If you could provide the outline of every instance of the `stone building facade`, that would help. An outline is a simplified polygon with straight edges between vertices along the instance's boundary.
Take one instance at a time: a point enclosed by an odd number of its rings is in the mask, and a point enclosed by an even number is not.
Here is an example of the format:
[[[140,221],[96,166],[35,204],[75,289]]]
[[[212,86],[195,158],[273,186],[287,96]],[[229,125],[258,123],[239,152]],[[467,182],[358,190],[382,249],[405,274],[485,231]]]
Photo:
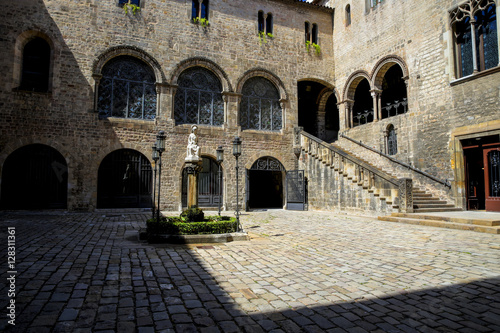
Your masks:
[[[495,186],[494,174],[471,179],[484,156],[496,156],[500,132],[500,80],[497,4],[495,0],[444,1],[315,1],[308,3],[296,0],[161,0],[103,1],[21,0],[4,4],[0,61],[5,78],[0,84],[0,162],[1,182],[0,203],[2,209],[59,208],[74,210],[93,210],[97,208],[151,207],[154,171],[151,150],[159,130],[166,133],[166,149],[162,156],[160,209],[178,210],[185,206],[184,156],[192,123],[198,124],[198,139],[205,165],[199,192],[206,206],[217,205],[220,199],[227,210],[236,208],[236,160],[231,154],[233,138],[241,137],[243,153],[239,159],[239,195],[242,208],[287,207],[287,196],[295,189],[287,187],[286,176],[291,170],[304,169],[306,177],[309,209],[351,210],[361,212],[389,212],[402,205],[393,182],[374,191],[375,178],[378,168],[395,179],[405,177],[463,209],[483,209],[487,198],[472,194],[471,189],[479,191]],[[323,161],[305,145],[311,136],[324,144],[333,144],[343,158],[360,161],[353,167],[356,176],[342,177],[347,171]],[[449,187],[382,157],[354,142],[361,142],[448,183]],[[476,52],[465,52],[470,43],[472,15],[484,26],[472,29],[478,35]],[[225,148],[221,184],[217,181],[216,147]],[[465,65],[473,55],[478,68]],[[471,5],[475,12],[465,17]],[[370,174],[373,180],[362,182]]]

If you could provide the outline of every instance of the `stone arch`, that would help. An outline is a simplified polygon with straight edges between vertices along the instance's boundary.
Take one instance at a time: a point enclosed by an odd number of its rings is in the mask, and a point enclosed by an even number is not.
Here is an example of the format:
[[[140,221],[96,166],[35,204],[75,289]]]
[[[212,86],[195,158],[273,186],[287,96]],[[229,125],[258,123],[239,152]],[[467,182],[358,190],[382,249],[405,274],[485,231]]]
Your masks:
[[[369,83],[371,88],[372,88],[371,76],[370,75],[367,71],[361,70],[359,70],[351,74],[346,82],[342,95],[344,100],[354,100],[354,96],[356,89],[358,85],[363,79],[367,79]]]
[[[148,156],[137,150],[125,148],[122,148],[112,151],[103,158],[97,170],[97,208],[147,208],[152,207],[152,182],[153,172],[151,163]]]
[[[265,69],[261,68],[255,68],[244,73],[238,80],[236,89],[236,93],[241,94],[244,83],[249,79],[258,76],[263,77],[269,80],[276,87],[278,91],[280,96],[280,100],[283,102],[288,101],[288,94],[285,88],[284,84],[278,76],[271,72]]]
[[[21,145],[9,153],[2,164],[1,180],[1,209],[42,209],[67,208],[68,204],[68,180],[69,176],[67,159],[62,155],[60,151],[49,145],[41,143],[30,143],[25,145]]]
[[[340,129],[340,111],[338,107],[339,100],[339,96],[338,91],[334,88],[335,89],[324,88],[320,93],[318,97],[318,137],[323,140],[328,142],[335,141],[338,137],[338,133]],[[335,105],[336,111],[336,115],[328,114],[327,106],[331,103],[332,98],[336,101]],[[328,121],[333,115],[335,126],[335,128],[329,128],[331,127]]]
[[[223,88],[223,92],[232,92],[233,88],[227,75],[223,69],[213,61],[203,57],[193,57],[185,60],[179,63],[172,73],[171,80],[172,85],[177,85],[177,81],[182,72],[189,68],[194,67],[202,67],[207,69],[216,75],[221,83]]]
[[[152,68],[155,74],[156,80],[157,83],[166,84],[166,78],[164,74],[158,61],[152,56],[148,53],[138,47],[122,45],[110,48],[97,57],[92,66],[93,70],[94,78],[99,77],[105,64],[115,57],[122,56],[131,56],[140,59]]]
[[[281,161],[271,155],[264,155],[253,161],[247,172],[248,176],[247,193],[247,208],[282,208],[285,204],[285,177],[286,171],[285,167]]]
[[[34,29],[24,31],[17,36],[15,42],[14,51],[13,74],[13,87],[17,88],[20,86],[22,77],[23,51],[27,43],[36,38],[40,38],[47,42],[51,50],[50,58],[49,73],[49,83],[48,91],[52,91],[52,81],[55,62],[53,57],[59,53],[56,49],[56,45],[51,37],[46,33],[42,31]]]
[[[371,76],[373,78],[373,84],[376,89],[381,89],[385,73],[394,65],[398,65],[401,69],[403,73],[403,78],[408,78],[408,68],[405,61],[400,57],[396,55],[391,55],[384,57],[378,61],[373,70]]]

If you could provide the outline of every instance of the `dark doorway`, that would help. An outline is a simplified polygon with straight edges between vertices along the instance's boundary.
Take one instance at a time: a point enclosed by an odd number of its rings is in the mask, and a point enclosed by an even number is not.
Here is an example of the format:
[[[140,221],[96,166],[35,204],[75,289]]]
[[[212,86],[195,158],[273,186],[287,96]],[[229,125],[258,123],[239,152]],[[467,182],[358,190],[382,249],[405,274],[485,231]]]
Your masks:
[[[304,131],[314,136],[318,137],[318,98],[320,93],[325,87],[323,84],[312,81],[301,81],[297,83],[298,93],[298,125],[303,127]]]
[[[67,165],[63,156],[56,150],[48,146],[40,144],[33,144],[18,149],[11,154],[6,160],[4,164],[2,176],[1,209],[62,209],[67,207],[67,190],[68,178]]]
[[[263,208],[283,208],[284,204],[283,197],[283,179],[284,169],[281,163],[277,160],[271,157],[267,157],[257,160],[248,172],[248,180],[249,184],[248,191],[248,205],[250,209]]]
[[[211,207],[213,208],[218,206],[222,199],[222,184],[220,180],[223,176],[219,177],[218,170],[218,165],[216,161],[210,158],[202,157],[202,169],[199,174],[198,183],[198,207]],[[182,186],[182,206],[187,208],[187,172],[185,168],[183,171]]]
[[[500,148],[499,135],[491,135],[493,136],[478,137],[461,141],[464,153],[465,179],[467,207],[468,210],[479,210],[500,211],[500,153],[498,153]]]
[[[152,206],[152,169],[149,160],[142,154],[134,150],[128,149],[121,149],[111,153],[104,158],[99,168],[98,175],[98,193],[97,208],[148,208]]]
[[[337,98],[333,92],[328,99],[325,108],[325,135],[322,139],[327,142],[332,142],[338,140],[338,133],[340,129],[339,112],[337,104]]]

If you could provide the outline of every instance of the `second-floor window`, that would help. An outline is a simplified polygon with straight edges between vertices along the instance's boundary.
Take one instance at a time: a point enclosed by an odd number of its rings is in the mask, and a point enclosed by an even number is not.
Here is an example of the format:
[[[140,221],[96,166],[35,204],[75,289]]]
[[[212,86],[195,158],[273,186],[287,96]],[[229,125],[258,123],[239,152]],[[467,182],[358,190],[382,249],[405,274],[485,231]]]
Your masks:
[[[28,42],[25,46],[23,52],[21,82],[20,89],[29,91],[46,92],[49,90],[49,77],[51,53],[51,49],[48,43],[44,39],[37,37]]]
[[[470,0],[450,13],[455,45],[455,59],[456,77],[462,77],[500,65],[499,64],[498,36],[497,25],[496,8],[493,0],[480,1]]]
[[[153,120],[156,115],[156,102],[157,96],[155,85],[156,80],[154,72],[146,63],[136,58],[129,56],[119,56],[109,61],[102,69],[102,77],[99,84],[98,91],[98,111],[100,117],[114,117]]]
[[[258,30],[259,34],[265,34],[270,37],[274,36],[273,35],[273,17],[272,13],[267,13],[266,15],[263,11],[259,11],[258,14]]]
[[[192,20],[195,21],[203,19],[208,21],[209,17],[209,1],[207,0],[192,0]]]
[[[224,105],[222,95],[222,86],[217,76],[205,68],[199,67],[192,67],[181,73],[178,80],[178,88],[175,97],[175,102],[174,113],[176,124],[200,124],[216,126],[222,126],[224,121]]]

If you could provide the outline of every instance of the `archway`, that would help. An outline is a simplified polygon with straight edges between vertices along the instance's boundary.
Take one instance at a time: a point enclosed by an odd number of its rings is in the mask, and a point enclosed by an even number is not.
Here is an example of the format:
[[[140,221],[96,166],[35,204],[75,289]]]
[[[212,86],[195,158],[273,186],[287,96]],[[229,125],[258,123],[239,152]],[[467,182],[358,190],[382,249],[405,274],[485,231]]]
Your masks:
[[[332,142],[338,140],[338,133],[340,129],[339,111],[337,104],[337,98],[333,92],[329,97],[326,103],[325,108],[325,128],[323,140],[327,142]]]
[[[219,177],[218,170],[218,165],[216,161],[208,157],[202,157],[202,169],[199,174],[198,183],[198,207],[210,207],[212,208],[217,207],[222,200],[222,185],[220,180],[223,176]],[[187,177],[187,170],[183,169],[182,186],[182,206],[187,208],[187,188],[188,184]]]
[[[284,204],[284,198],[283,181],[285,169],[279,161],[271,157],[262,157],[256,161],[248,171],[247,188],[248,207],[252,209],[257,208],[283,208]]]
[[[354,127],[371,122],[373,122],[374,117],[373,102],[370,91],[370,85],[367,79],[363,78],[358,84],[356,88],[354,96],[353,115],[353,127]]]
[[[152,169],[149,160],[141,153],[131,149],[121,149],[108,154],[102,161],[98,171],[98,185],[97,208],[148,208],[152,206]]]
[[[18,149],[11,154],[6,160],[4,164],[2,176],[2,187],[0,205],[2,209],[62,209],[67,207],[67,195],[68,179],[67,164],[64,158],[58,151],[51,147],[41,144],[32,144]]]
[[[318,107],[319,102],[318,98],[323,90],[327,87],[319,82],[311,81],[301,81],[297,83],[298,103],[298,125],[303,127],[304,131],[318,137],[319,131]]]

